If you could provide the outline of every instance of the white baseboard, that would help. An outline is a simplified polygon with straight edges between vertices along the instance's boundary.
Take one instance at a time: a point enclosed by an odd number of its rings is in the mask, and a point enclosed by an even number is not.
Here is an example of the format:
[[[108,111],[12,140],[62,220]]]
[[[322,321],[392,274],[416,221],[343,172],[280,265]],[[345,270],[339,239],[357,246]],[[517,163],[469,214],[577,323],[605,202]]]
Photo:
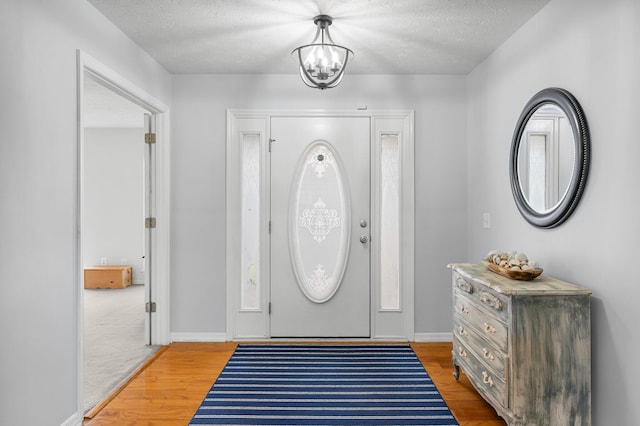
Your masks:
[[[185,333],[171,333],[171,342],[227,342],[226,333],[193,333],[187,332]],[[415,333],[414,338],[415,342],[452,342],[452,332],[445,332],[443,333]],[[279,339],[263,339],[268,341],[277,340]],[[392,340],[390,339],[383,339],[377,338],[376,340]],[[313,340],[323,340],[321,339],[310,339]],[[259,340],[254,338],[249,340]],[[393,339],[396,340],[403,340],[401,339]],[[238,339],[239,341],[244,339]]]
[[[452,332],[446,332],[444,333],[415,333],[414,338],[416,342],[452,342]]]
[[[226,333],[223,332],[219,333],[191,333],[187,332],[185,333],[171,333],[171,341],[174,342],[227,342]]]
[[[79,411],[75,413],[61,424],[60,426],[81,426],[83,421],[84,415]]]

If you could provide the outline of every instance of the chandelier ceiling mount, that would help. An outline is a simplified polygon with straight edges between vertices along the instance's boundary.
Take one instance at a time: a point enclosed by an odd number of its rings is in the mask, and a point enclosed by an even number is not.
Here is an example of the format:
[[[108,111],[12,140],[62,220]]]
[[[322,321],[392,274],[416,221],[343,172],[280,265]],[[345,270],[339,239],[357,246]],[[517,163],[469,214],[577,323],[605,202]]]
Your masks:
[[[328,15],[319,15],[314,18],[314,23],[317,27],[316,34],[312,42],[309,44],[301,46],[293,50],[291,54],[296,54],[299,65],[299,70],[302,80],[307,86],[323,90],[337,86],[341,81],[344,75],[348,60],[354,56],[353,51],[343,46],[338,45],[334,43],[329,33],[329,27],[333,21],[332,17]]]

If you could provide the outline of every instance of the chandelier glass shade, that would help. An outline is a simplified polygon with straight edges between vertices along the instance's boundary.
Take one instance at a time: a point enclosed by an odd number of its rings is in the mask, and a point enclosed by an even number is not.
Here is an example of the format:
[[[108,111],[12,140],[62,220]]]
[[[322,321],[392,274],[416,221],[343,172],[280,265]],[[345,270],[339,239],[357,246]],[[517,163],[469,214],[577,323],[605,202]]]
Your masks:
[[[292,53],[296,55],[299,63],[299,71],[303,81],[307,86],[323,90],[337,86],[342,79],[349,59],[353,56],[353,52],[347,48],[334,43],[329,33],[329,27],[332,23],[332,18],[327,15],[319,15],[314,18],[314,23],[317,27],[316,35],[311,43],[294,49]]]

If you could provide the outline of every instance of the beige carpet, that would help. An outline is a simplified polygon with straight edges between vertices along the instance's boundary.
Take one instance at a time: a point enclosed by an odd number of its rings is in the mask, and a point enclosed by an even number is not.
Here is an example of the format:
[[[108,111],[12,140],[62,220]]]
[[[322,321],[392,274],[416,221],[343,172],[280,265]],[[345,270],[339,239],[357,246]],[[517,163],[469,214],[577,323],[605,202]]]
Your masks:
[[[144,332],[145,313],[144,304],[144,285],[134,285],[123,289],[84,289],[84,379],[83,383],[84,401],[83,407],[85,412],[89,411],[130,376],[147,359],[161,347],[145,345]]]

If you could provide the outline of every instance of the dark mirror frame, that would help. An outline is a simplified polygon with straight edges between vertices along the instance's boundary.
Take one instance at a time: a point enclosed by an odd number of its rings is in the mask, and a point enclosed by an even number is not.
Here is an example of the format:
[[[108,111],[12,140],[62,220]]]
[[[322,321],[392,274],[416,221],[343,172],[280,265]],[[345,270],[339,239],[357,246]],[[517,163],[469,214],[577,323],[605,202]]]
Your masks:
[[[525,106],[518,120],[512,139],[510,158],[510,179],[513,196],[518,209],[527,222],[537,227],[544,228],[553,228],[567,220],[578,204],[584,190],[590,166],[590,136],[586,118],[580,105],[571,93],[561,88],[547,88],[534,95]],[[558,204],[551,210],[544,212],[539,212],[531,208],[522,191],[518,173],[518,154],[522,135],[530,119],[539,107],[544,104],[555,104],[565,113],[570,124],[573,134],[575,159],[568,190]]]

